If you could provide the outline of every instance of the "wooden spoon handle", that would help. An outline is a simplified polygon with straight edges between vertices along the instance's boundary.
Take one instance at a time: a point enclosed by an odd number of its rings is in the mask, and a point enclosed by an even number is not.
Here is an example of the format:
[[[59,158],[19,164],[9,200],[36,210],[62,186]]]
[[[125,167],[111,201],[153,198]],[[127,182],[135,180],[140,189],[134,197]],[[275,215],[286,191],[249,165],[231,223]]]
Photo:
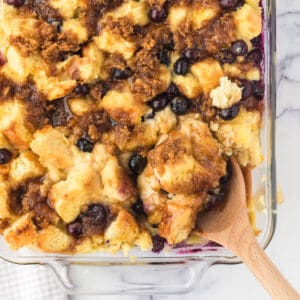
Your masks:
[[[261,248],[258,243],[253,233],[252,229],[247,226],[242,232],[242,237],[240,241],[244,245],[233,243],[235,245],[228,245],[235,254],[239,256],[249,268],[260,282],[263,286],[269,293],[272,297],[272,299],[285,300],[300,300],[300,295],[296,291],[290,284],[283,276],[270,259]]]

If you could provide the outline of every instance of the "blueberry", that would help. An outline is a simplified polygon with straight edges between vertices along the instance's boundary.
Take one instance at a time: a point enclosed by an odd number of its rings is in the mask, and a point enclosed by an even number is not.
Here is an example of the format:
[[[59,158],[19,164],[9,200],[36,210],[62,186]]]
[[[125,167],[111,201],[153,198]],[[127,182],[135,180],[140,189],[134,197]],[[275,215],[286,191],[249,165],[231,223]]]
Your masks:
[[[133,72],[132,71],[129,67],[126,67],[124,70],[114,67],[111,70],[111,78],[114,80],[122,80],[127,79],[132,76]]]
[[[107,212],[106,214],[106,210],[104,206],[100,204],[93,204],[89,206],[87,211],[85,213],[84,211],[83,217],[87,217],[91,218],[96,222],[102,225],[102,223],[105,223]]]
[[[91,153],[93,151],[94,145],[92,142],[85,138],[80,138],[77,142],[77,144],[76,144],[79,149],[83,152],[87,152]]]
[[[156,235],[152,237],[152,241],[153,245],[152,250],[154,253],[158,253],[162,251],[164,247],[166,240],[160,236],[158,235]]]
[[[164,6],[160,9],[156,7],[152,8],[151,8],[148,14],[149,19],[153,22],[156,23],[160,23],[164,21],[167,17],[168,13],[167,7],[165,6]]]
[[[144,206],[142,201],[140,200],[137,201],[137,202],[132,205],[132,209],[137,216],[141,216],[145,215]]]
[[[88,207],[88,210],[81,214],[80,218],[83,226],[85,235],[87,235],[102,234],[107,224],[108,214],[107,210],[106,209],[103,205],[99,204],[93,204]]]
[[[238,104],[236,104],[229,108],[220,110],[219,112],[219,116],[224,120],[231,120],[235,118],[238,114],[240,109]]]
[[[200,59],[205,57],[205,54],[198,49],[194,48],[192,48],[185,50],[183,53],[183,57],[191,63],[195,62]]]
[[[0,165],[6,164],[7,163],[11,160],[12,156],[12,154],[9,150],[5,148],[1,148],[0,151]]]
[[[260,35],[256,37],[251,40],[252,45],[255,47],[259,48],[261,45],[262,39],[262,35]]]
[[[167,93],[164,93],[160,94],[155,97],[149,102],[148,103],[155,113],[162,110],[168,105],[169,101]]]
[[[77,239],[83,236],[83,224],[82,226],[81,222],[76,221],[68,224],[67,225],[67,232],[75,238],[77,238]]]
[[[248,52],[248,46],[246,42],[242,40],[237,40],[239,41],[234,42],[231,47],[231,51],[234,55],[239,56],[245,56]]]
[[[179,75],[186,75],[188,73],[189,67],[188,61],[184,58],[180,58],[175,62],[174,67],[174,72]]]
[[[135,153],[130,158],[128,164],[128,166],[130,170],[133,174],[138,175],[142,173],[145,168],[147,164],[147,158],[140,155],[141,154]]]
[[[6,62],[6,59],[2,53],[0,51],[0,67],[6,64],[7,60]]]
[[[242,94],[242,99],[244,100],[251,96],[253,91],[253,85],[251,81],[246,80],[242,80],[241,82]]]
[[[253,94],[257,100],[262,100],[264,98],[265,86],[263,82],[264,81],[254,81],[253,83],[254,87],[253,90]]]
[[[219,52],[219,53],[214,56],[216,60],[223,64],[227,63],[230,64],[234,63],[236,60],[236,56],[228,49],[227,49]]]
[[[219,4],[222,9],[231,9],[235,8],[239,1],[240,0],[219,0]]]
[[[247,56],[246,59],[246,60],[250,62],[251,61],[252,61],[256,64],[258,65],[262,62],[263,58],[263,54],[262,54],[261,50],[257,49],[253,49],[255,50],[250,51]]]
[[[177,115],[184,115],[188,113],[191,107],[191,101],[185,97],[181,95],[176,97],[171,101],[171,110]]]
[[[12,5],[16,7],[18,7],[22,6],[25,2],[25,0],[8,0],[6,1],[8,5]]]
[[[74,89],[74,93],[81,95],[88,95],[90,91],[89,85],[87,84],[80,84]]]
[[[174,83],[171,83],[168,88],[166,94],[167,92],[168,99],[171,100],[175,97],[179,95],[180,95],[180,93],[177,87]]]
[[[170,60],[169,51],[165,48],[161,48],[157,55],[158,60],[159,58],[160,63],[165,65],[169,66],[170,62]]]

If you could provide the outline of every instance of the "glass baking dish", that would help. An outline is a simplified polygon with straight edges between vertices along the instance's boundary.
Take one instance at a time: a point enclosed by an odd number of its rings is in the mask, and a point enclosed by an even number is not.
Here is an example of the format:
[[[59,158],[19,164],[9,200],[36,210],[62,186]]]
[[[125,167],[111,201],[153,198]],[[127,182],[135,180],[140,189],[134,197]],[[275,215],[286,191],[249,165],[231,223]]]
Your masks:
[[[131,257],[126,257],[122,254],[113,255],[101,253],[89,255],[77,255],[73,256],[61,255],[49,255],[24,249],[15,252],[10,250],[4,241],[0,238],[0,257],[8,261],[18,264],[39,264],[50,268],[56,275],[65,291],[70,294],[175,294],[189,292],[209,267],[215,264],[232,264],[240,261],[228,251],[211,243],[200,248],[195,246],[186,250],[176,249],[159,254],[147,253],[134,249],[130,253]],[[258,236],[259,243],[265,248],[270,242],[274,233],[276,218],[276,181],[274,147],[276,92],[276,8],[275,0],[263,0],[262,4],[264,8],[264,46],[265,51],[264,78],[266,86],[264,120],[264,124],[261,135],[263,150],[265,158],[264,163],[252,172],[253,194],[258,193],[265,199],[265,210],[256,213],[257,219],[257,225],[261,232]]]

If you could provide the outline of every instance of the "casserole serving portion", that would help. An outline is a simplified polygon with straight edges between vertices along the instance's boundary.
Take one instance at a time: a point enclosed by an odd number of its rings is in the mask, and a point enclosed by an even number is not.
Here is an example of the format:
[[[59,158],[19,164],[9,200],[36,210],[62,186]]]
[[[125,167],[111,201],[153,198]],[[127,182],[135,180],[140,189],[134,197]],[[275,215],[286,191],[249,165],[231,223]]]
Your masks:
[[[52,253],[87,253],[105,249],[114,252],[122,249],[126,252],[135,245],[144,251],[160,252],[167,244],[171,248],[180,244],[200,243],[201,237],[194,230],[199,211],[216,208],[223,198],[230,175],[229,157],[234,155],[243,168],[253,169],[263,161],[260,139],[260,132],[264,101],[262,18],[262,8],[258,0],[199,0],[166,1],[162,0],[94,1],[21,1],[6,0],[0,2],[0,203],[0,226],[5,240],[13,250],[28,247]]]

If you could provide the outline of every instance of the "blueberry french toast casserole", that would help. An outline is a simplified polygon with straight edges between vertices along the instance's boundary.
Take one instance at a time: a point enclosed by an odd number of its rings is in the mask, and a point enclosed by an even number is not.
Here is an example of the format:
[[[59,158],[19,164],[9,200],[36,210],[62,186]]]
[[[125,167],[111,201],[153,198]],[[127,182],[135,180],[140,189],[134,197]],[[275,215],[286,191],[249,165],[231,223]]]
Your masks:
[[[234,156],[243,168],[253,169],[263,161],[260,140],[260,132],[264,102],[262,31],[262,9],[258,0],[4,0],[0,0],[0,230],[4,239],[13,250],[28,247],[51,253],[87,253],[101,250],[118,251],[138,247],[143,251],[160,251],[183,243],[191,243],[196,234],[194,229],[199,212],[214,208],[223,199],[230,172],[230,157]]]

